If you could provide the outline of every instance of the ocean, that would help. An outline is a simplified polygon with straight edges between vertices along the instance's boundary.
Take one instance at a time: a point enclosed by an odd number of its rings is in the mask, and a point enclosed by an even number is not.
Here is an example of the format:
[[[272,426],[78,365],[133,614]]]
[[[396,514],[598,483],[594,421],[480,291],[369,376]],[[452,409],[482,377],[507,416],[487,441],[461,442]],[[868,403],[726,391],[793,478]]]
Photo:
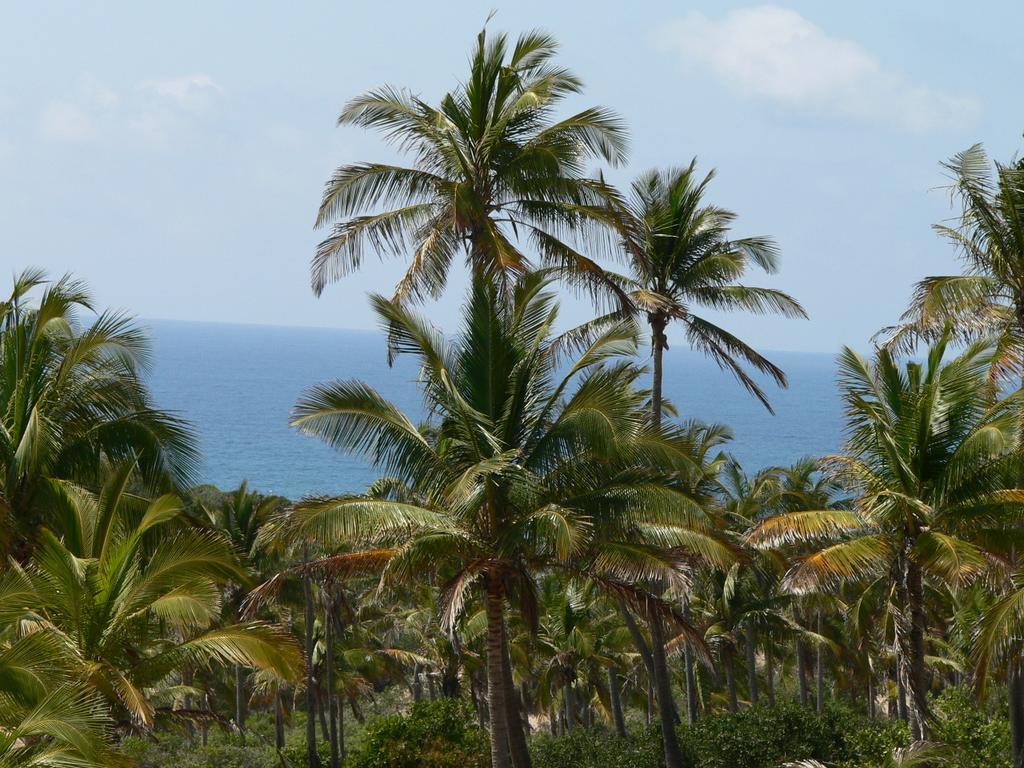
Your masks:
[[[415,381],[417,369],[412,358],[399,358],[394,367],[387,367],[384,340],[379,332],[168,321],[146,321],[154,340],[154,358],[149,382],[158,406],[189,419],[199,434],[203,457],[200,480],[228,490],[247,480],[251,488],[296,499],[309,494],[331,494],[362,491],[376,477],[374,470],[361,459],[343,454],[287,427],[291,408],[303,391],[321,381],[354,378],[367,382],[410,414],[422,414],[422,405]],[[748,471],[836,451],[842,443],[841,406],[835,382],[835,360],[833,355],[785,352],[767,354],[788,373],[790,385],[786,391],[767,385],[775,415],[770,414],[726,372],[679,344],[665,355],[665,394],[683,417],[728,424],[736,436],[728,448]]]

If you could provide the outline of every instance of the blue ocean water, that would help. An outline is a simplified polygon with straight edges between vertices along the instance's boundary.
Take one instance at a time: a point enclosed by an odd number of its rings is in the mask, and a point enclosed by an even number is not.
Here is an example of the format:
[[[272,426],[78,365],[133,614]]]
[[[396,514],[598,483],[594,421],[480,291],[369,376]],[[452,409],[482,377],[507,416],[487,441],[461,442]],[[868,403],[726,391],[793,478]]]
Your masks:
[[[383,336],[378,332],[163,321],[146,322],[154,337],[154,360],[150,383],[159,406],[188,418],[199,432],[203,457],[200,480],[228,490],[246,479],[253,488],[294,498],[313,493],[337,493],[363,490],[375,477],[373,469],[360,459],[342,454],[312,438],[300,435],[287,427],[291,408],[302,392],[315,383],[338,378],[363,379],[411,414],[422,413],[414,360],[399,358],[394,368],[387,368]],[[789,390],[769,389],[775,415],[771,415],[730,376],[699,355],[685,349],[671,349],[665,357],[665,393],[683,416],[729,424],[736,436],[730,449],[748,471],[837,450],[841,443],[841,408],[835,384],[835,363],[832,355],[781,352],[768,355],[788,373]]]

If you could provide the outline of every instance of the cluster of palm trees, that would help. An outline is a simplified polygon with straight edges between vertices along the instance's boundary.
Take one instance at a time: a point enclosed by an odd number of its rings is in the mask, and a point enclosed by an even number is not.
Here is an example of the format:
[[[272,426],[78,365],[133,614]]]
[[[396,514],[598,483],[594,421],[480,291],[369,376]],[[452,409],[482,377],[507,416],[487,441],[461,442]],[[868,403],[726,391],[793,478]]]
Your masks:
[[[412,164],[355,163],[338,168],[326,187],[317,223],[332,228],[312,261],[315,292],[358,268],[366,252],[408,260],[392,296],[370,296],[390,355],[414,356],[427,417],[422,424],[362,381],[340,380],[313,386],[294,407],[293,427],[374,464],[380,479],[360,493],[292,502],[241,488],[230,494],[195,488],[197,446],[188,425],[153,405],[144,383],[146,336],[125,316],[96,312],[82,284],[27,270],[0,309],[0,537],[7,563],[0,575],[0,765],[114,765],[121,735],[178,727],[197,743],[216,724],[247,738],[250,708],[272,713],[279,750],[294,711],[304,711],[307,763],[318,767],[323,740],[333,768],[345,757],[346,711],[362,720],[365,703],[387,689],[420,698],[467,698],[489,734],[493,768],[530,768],[529,732],[606,725],[622,736],[641,722],[659,725],[667,768],[682,768],[678,723],[791,698],[821,710],[830,699],[847,699],[867,715],[906,719],[916,742],[929,737],[932,695],[948,685],[1007,683],[1015,765],[1024,765],[1024,599],[1018,559],[1024,504],[1021,344],[1024,339],[1024,165],[991,167],[977,146],[948,164],[964,215],[956,226],[940,228],[965,258],[967,274],[922,280],[901,323],[882,332],[870,359],[844,348],[838,363],[848,437],[842,453],[748,473],[728,454],[729,429],[687,417],[663,397],[664,353],[676,328],[769,408],[764,382],[787,383],[782,370],[700,312],[735,310],[803,317],[802,307],[786,293],[741,282],[752,268],[774,273],[779,254],[769,237],[733,237],[734,214],[705,201],[712,176],[689,166],[644,174],[623,194],[587,164],[621,164],[626,156],[625,125],[604,107],[562,116],[565,99],[582,91],[580,80],[555,62],[556,42],[537,32],[515,39],[483,32],[473,50],[467,79],[435,106],[397,88],[380,88],[348,103],[339,121],[380,130]],[[444,293],[453,262],[462,256],[471,280],[456,333],[444,333],[414,306]],[[595,319],[567,331],[558,320],[560,287],[586,294],[596,304]]]

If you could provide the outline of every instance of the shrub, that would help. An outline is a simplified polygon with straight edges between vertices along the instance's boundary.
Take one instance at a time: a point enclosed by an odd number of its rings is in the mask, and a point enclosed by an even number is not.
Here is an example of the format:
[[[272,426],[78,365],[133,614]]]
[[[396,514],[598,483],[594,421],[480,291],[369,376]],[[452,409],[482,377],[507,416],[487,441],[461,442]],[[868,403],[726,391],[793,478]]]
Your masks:
[[[578,729],[558,738],[540,734],[532,740],[531,747],[534,768],[659,768],[663,765],[660,730],[646,728],[623,739],[608,730],[590,730]]]
[[[490,760],[488,735],[476,725],[474,714],[467,703],[449,699],[441,699],[433,702],[422,702],[415,705],[408,715],[394,715],[381,718],[369,725],[359,745],[346,762],[347,768],[488,768]]]
[[[694,768],[776,768],[784,762],[805,759],[815,759],[844,768],[864,768],[878,764],[890,754],[893,747],[906,743],[907,733],[905,724],[870,720],[841,707],[831,707],[821,716],[794,703],[783,703],[776,707],[755,707],[736,714],[718,714],[702,719],[693,727],[680,727],[679,734],[685,764]],[[538,736],[533,741],[534,768],[657,768],[663,765],[660,732],[657,728],[635,732],[623,740],[606,731],[578,730],[561,737]]]
[[[952,688],[945,691],[935,700],[934,709],[937,716],[933,725],[933,740],[942,743],[948,749],[951,763],[958,768],[1010,768],[1010,739],[1008,719],[1002,714],[1006,709],[1000,708],[998,713],[987,712],[977,704],[967,688]]]

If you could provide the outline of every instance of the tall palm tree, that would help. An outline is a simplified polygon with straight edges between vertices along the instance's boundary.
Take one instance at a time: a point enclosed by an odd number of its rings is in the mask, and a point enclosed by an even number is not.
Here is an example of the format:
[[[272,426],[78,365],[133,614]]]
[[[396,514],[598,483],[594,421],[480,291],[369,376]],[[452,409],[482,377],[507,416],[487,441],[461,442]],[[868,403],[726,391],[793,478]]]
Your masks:
[[[0,303],[0,534],[4,551],[23,560],[30,554],[35,531],[44,524],[63,534],[68,523],[54,512],[65,507],[60,500],[82,486],[96,488],[102,483],[106,463],[130,460],[138,464],[140,481],[157,492],[192,481],[198,452],[193,434],[184,422],[155,408],[141,376],[149,353],[145,335],[126,315],[102,312],[84,326],[79,315],[93,311],[94,303],[83,285],[67,276],[50,283],[40,270],[27,270],[16,277],[10,297]]]
[[[632,184],[632,195],[618,208],[623,250],[629,264],[629,274],[619,281],[627,293],[632,313],[646,321],[650,328],[653,363],[653,403],[660,418],[663,376],[663,353],[668,347],[667,329],[676,323],[683,328],[688,343],[734,374],[741,384],[771,410],[767,396],[744,366],[749,365],[785,387],[785,373],[743,341],[698,313],[703,310],[777,313],[789,317],[807,317],[799,302],[780,290],[748,286],[739,282],[753,264],[770,275],[778,269],[778,254],[774,242],[768,237],[733,238],[730,231],[737,214],[706,202],[705,196],[715,171],[700,176],[694,159],[686,168],[647,172]]]
[[[925,364],[910,362],[903,369],[888,349],[878,350],[872,364],[848,348],[840,355],[840,383],[846,406],[848,433],[847,454],[827,458],[832,470],[860,493],[850,510],[831,509],[790,511],[762,520],[747,537],[754,546],[813,545],[788,573],[785,582],[795,591],[830,590],[845,582],[883,582],[894,622],[900,674],[908,693],[913,736],[919,740],[927,735],[929,715],[925,681],[926,645],[925,579],[965,583],[988,569],[986,553],[1011,546],[997,533],[1007,517],[1017,514],[1024,492],[1005,485],[1016,465],[1019,442],[1020,394],[999,401],[988,374],[997,350],[988,342],[975,343],[951,360],[944,362],[948,338],[942,338],[930,349]]]
[[[302,665],[296,645],[278,628],[259,622],[223,626],[218,623],[221,595],[220,584],[245,577],[227,541],[216,533],[175,524],[183,509],[177,498],[168,494],[151,501],[131,493],[132,465],[115,467],[99,494],[80,493],[72,500],[76,527],[61,539],[43,528],[38,548],[27,568],[13,563],[0,577],[0,621],[17,622],[56,639],[73,676],[104,698],[121,727],[151,729],[158,714],[151,695],[186,665],[215,662],[270,669],[283,678],[294,679]]]
[[[917,284],[913,297],[900,325],[885,329],[880,334],[888,345],[910,347],[920,338],[932,340],[941,336],[949,326],[959,339],[973,340],[995,335],[999,340],[1001,365],[1010,370],[1021,371],[1024,336],[1024,160],[992,164],[979,143],[955,156],[942,166],[952,176],[952,190],[961,207],[959,220],[953,224],[938,224],[933,228],[954,246],[965,267],[965,274],[926,277]]]
[[[410,166],[358,162],[339,167],[326,185],[316,222],[318,227],[332,225],[331,233],[319,246],[312,262],[312,286],[318,296],[328,284],[359,268],[367,246],[379,255],[406,258],[409,264],[393,295],[397,301],[435,297],[444,290],[451,265],[462,250],[471,273],[502,284],[534,267],[522,245],[529,244],[545,265],[558,267],[566,278],[582,287],[615,291],[615,285],[572,243],[582,228],[608,221],[606,199],[611,192],[602,181],[584,176],[589,161],[600,159],[616,164],[624,160],[626,143],[623,123],[609,110],[594,106],[561,119],[555,117],[566,97],[581,92],[581,80],[554,62],[558,44],[549,35],[536,31],[521,35],[513,45],[505,34],[489,35],[483,30],[472,52],[468,78],[435,106],[394,86],[380,87],[347,103],[337,122],[381,131],[389,142],[413,158]]]
[[[771,274],[777,269],[777,250],[771,239],[764,237],[732,238],[730,230],[737,214],[706,203],[704,197],[715,172],[699,177],[694,159],[686,168],[647,172],[632,184],[632,193],[627,200],[611,199],[623,252],[630,266],[627,276],[609,276],[625,293],[626,303],[578,330],[573,335],[587,337],[592,329],[620,320],[625,314],[644,319],[650,328],[653,365],[651,406],[656,427],[661,423],[663,412],[663,355],[668,346],[667,328],[675,322],[683,326],[689,344],[730,372],[771,411],[767,397],[757,382],[744,367],[744,363],[773,378],[781,386],[787,385],[784,372],[737,337],[695,312],[702,309],[771,312],[793,317],[807,316],[797,301],[781,291],[738,283],[752,264]],[[675,709],[664,655],[663,628],[652,625],[652,654],[668,768],[680,765],[681,757],[672,727]]]
[[[1024,160],[1017,159],[1007,164],[991,162],[980,144],[975,144],[943,165],[953,180],[952,190],[961,207],[959,219],[954,225],[936,224],[935,230],[953,244],[965,267],[965,274],[927,277],[917,284],[910,306],[898,325],[879,332],[887,345],[911,349],[919,339],[933,339],[950,329],[960,338],[967,341],[990,336],[997,338],[1000,350],[994,374],[1024,376]],[[1024,766],[1024,669],[1016,662],[1010,674],[1010,701],[1014,760],[1016,765]]]
[[[534,272],[519,280],[506,298],[492,283],[475,280],[461,331],[452,341],[397,302],[372,298],[381,322],[391,329],[397,350],[417,356],[431,428],[420,431],[410,418],[364,383],[340,381],[316,387],[297,404],[293,424],[339,448],[368,455],[388,477],[396,478],[422,495],[422,503],[367,497],[312,500],[297,507],[281,534],[336,544],[350,539],[395,549],[384,570],[384,582],[415,581],[432,572],[440,582],[442,627],[452,627],[472,595],[478,595],[484,605],[492,760],[495,768],[530,765],[513,691],[505,630],[507,603],[517,607],[529,627],[537,625],[537,572],[553,568],[584,574],[597,585],[647,605],[630,585],[683,565],[683,552],[731,562],[732,550],[721,543],[702,506],[684,492],[660,481],[670,472],[688,470],[691,459],[670,434],[653,429],[635,382],[640,373],[630,359],[637,347],[632,325],[611,326],[566,368],[552,330],[558,307],[548,289],[549,275]]]

